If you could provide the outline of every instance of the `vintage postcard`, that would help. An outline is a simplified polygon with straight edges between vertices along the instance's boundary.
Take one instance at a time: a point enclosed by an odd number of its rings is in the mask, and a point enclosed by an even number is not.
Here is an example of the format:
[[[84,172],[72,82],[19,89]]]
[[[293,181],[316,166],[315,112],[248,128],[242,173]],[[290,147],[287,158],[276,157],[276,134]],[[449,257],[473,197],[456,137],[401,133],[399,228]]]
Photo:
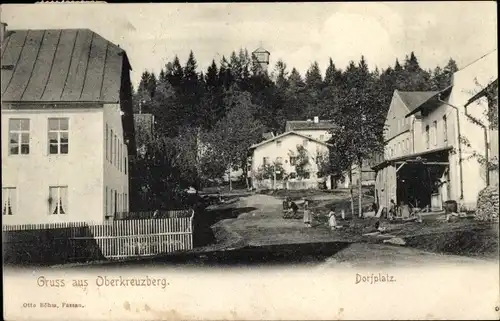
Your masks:
[[[497,6],[495,2],[411,2],[235,3],[147,3],[111,4],[102,2],[11,4],[1,5],[1,113],[3,308],[5,320],[183,320],[500,319],[499,243]]]

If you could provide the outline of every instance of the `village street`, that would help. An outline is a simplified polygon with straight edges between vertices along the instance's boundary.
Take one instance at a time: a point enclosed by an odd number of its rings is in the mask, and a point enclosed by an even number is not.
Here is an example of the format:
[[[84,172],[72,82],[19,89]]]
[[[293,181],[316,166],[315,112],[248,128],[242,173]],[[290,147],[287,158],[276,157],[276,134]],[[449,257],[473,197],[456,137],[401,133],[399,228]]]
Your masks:
[[[445,263],[457,263],[478,262],[477,259],[460,256],[436,254],[412,248],[385,244],[373,244],[378,242],[371,242],[360,235],[353,235],[340,231],[330,231],[326,225],[315,223],[312,228],[305,227],[301,219],[282,219],[282,199],[268,195],[256,194],[240,198],[235,202],[225,206],[242,213],[236,218],[223,220],[217,223],[213,227],[217,240],[216,248],[230,250],[245,248],[269,247],[277,249],[286,245],[287,251],[293,252],[295,246],[295,255],[301,255],[300,250],[309,244],[323,249],[325,257],[328,251],[332,255],[324,260],[327,265],[358,265],[362,266],[368,263],[372,265],[413,266],[420,264]],[[312,200],[328,199],[328,195],[318,195]],[[315,251],[302,254],[303,255],[313,256]]]
[[[214,236],[213,242],[207,246],[195,247],[193,251],[160,255],[153,257],[121,261],[95,262],[91,264],[77,264],[73,266],[87,268],[98,267],[102,264],[112,267],[138,266],[143,267],[207,267],[226,266],[230,267],[243,266],[271,266],[275,265],[304,266],[323,268],[344,267],[409,267],[447,264],[482,263],[493,260],[484,256],[476,257],[435,253],[410,246],[383,244],[381,240],[342,230],[332,231],[324,224],[316,223],[310,228],[305,227],[301,219],[282,219],[282,199],[272,195],[253,194],[231,198],[223,204],[213,206],[200,215],[213,216],[223,213],[221,219],[211,226]],[[327,193],[310,198],[318,200],[332,198]],[[454,229],[442,222],[438,227],[442,230]],[[438,235],[437,230],[426,233]],[[442,232],[440,237],[449,237]]]

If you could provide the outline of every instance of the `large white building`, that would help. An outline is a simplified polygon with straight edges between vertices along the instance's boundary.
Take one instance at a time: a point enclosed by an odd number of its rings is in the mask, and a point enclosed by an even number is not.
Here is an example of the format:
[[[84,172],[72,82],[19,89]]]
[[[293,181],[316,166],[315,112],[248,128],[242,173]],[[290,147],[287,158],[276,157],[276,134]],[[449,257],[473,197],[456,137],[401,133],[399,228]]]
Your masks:
[[[437,92],[410,92],[402,94],[396,91],[387,116],[386,148],[385,161],[373,167],[377,170],[376,189],[377,199],[382,206],[389,206],[390,199],[419,207],[429,206],[438,209],[442,208],[443,201],[455,200],[463,210],[475,210],[479,191],[494,181],[494,177],[499,173],[491,173],[480,159],[498,157],[498,130],[491,128],[486,112],[491,108],[498,114],[498,96],[486,98],[476,94],[486,87],[497,86],[498,73],[497,52],[496,50],[457,71],[453,76],[452,86]]]
[[[116,212],[127,211],[129,207],[129,179],[128,166],[129,156],[136,153],[131,96],[130,73],[131,68],[125,51],[88,29],[66,29],[62,30],[6,30],[2,42],[1,70],[2,204],[3,224],[27,224],[78,221],[102,221],[112,219]]]

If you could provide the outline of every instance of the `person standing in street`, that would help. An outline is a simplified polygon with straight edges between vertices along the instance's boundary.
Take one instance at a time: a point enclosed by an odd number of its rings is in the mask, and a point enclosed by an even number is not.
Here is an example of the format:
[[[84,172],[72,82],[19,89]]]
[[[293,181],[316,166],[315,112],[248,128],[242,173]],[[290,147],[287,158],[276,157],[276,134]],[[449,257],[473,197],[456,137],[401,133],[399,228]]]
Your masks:
[[[335,208],[332,208],[328,215],[328,221],[330,229],[333,230],[337,228],[336,218],[335,213]]]
[[[304,213],[303,220],[306,227],[311,227],[312,219],[311,211],[309,209],[309,201],[306,199],[304,203]]]

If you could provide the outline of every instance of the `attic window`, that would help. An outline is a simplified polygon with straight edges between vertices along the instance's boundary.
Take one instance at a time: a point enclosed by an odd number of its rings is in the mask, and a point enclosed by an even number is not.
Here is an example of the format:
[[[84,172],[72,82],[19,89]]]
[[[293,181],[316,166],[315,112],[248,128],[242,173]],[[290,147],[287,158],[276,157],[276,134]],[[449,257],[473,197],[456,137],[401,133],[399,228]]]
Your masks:
[[[12,70],[14,69],[14,65],[2,65],[1,68],[3,70]]]
[[[280,147],[282,142],[279,140],[277,140],[276,143],[277,147]]]

